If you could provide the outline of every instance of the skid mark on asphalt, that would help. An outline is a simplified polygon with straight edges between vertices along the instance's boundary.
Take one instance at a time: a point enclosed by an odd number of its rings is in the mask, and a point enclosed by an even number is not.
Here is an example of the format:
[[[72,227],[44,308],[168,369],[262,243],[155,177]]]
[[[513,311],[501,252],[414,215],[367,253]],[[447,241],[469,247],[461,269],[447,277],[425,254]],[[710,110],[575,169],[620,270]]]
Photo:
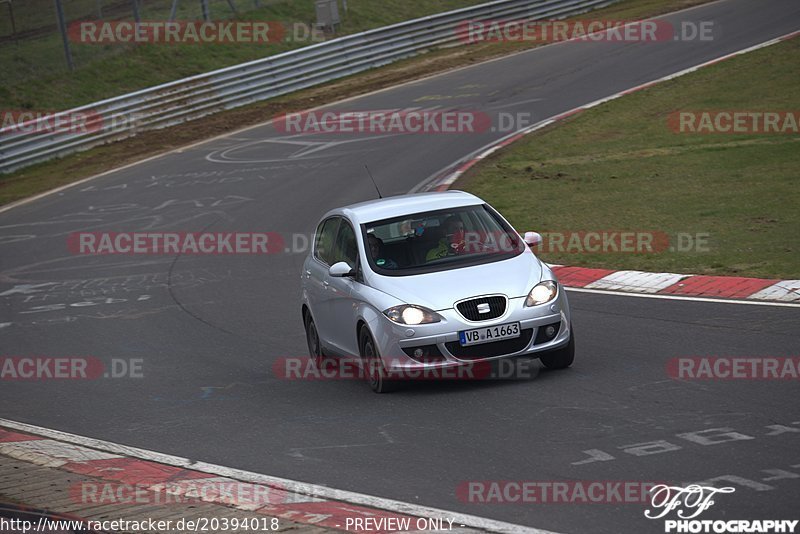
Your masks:
[[[170,298],[179,306],[182,311],[194,319],[210,327],[227,334],[236,336],[235,333],[202,317],[188,308],[188,302],[180,300],[176,292],[178,286],[172,282],[177,262],[183,255],[179,254],[174,257],[168,271],[167,284],[167,288]],[[218,221],[213,221],[206,226],[202,228],[200,232],[205,232]]]

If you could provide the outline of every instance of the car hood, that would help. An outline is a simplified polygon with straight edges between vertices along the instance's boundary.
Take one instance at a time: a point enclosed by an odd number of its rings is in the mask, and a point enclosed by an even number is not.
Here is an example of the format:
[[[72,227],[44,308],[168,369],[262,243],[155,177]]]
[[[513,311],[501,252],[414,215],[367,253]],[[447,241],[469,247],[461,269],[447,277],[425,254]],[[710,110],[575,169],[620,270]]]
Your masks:
[[[455,302],[472,297],[489,294],[503,294],[510,298],[523,297],[541,280],[543,269],[538,259],[531,252],[525,252],[513,258],[485,264],[417,275],[401,276],[383,276],[373,273],[370,282],[373,287],[409,304],[417,304],[436,311],[453,308]]]

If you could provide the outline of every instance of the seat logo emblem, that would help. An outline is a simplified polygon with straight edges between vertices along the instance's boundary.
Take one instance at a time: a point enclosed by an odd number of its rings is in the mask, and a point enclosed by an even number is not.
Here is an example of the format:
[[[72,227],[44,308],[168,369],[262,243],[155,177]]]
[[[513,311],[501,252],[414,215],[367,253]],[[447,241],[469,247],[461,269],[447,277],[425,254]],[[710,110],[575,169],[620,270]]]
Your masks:
[[[483,314],[489,313],[490,311],[490,307],[488,303],[482,303],[477,305],[477,309],[478,313]]]

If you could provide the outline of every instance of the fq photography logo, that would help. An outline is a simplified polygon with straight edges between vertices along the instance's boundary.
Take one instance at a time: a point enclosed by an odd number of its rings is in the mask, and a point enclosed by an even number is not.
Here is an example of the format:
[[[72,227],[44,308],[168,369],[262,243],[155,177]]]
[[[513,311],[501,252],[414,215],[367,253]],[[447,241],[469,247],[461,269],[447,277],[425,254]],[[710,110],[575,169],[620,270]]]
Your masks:
[[[672,486],[661,484],[652,488],[650,506],[643,514],[649,519],[660,519],[665,518],[675,511],[676,519],[664,519],[664,528],[666,533],[721,533],[794,533],[799,520],[706,520],[696,519],[704,512],[713,506],[717,495],[732,494],[736,489],[732,487],[718,488],[694,484],[684,487]]]

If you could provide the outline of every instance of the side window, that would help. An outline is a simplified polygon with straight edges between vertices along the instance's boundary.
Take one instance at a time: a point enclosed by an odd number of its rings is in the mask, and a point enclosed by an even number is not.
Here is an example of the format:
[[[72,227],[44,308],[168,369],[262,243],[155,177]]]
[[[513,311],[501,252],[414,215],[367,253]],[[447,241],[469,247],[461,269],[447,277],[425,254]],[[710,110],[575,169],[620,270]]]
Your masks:
[[[331,264],[343,261],[347,263],[352,268],[357,267],[358,251],[355,233],[351,225],[343,220],[339,227],[338,236],[336,241],[334,257]]]
[[[333,265],[334,251],[334,245],[340,218],[336,217],[332,217],[322,222],[317,229],[315,237],[314,250],[314,257],[329,265]]]

